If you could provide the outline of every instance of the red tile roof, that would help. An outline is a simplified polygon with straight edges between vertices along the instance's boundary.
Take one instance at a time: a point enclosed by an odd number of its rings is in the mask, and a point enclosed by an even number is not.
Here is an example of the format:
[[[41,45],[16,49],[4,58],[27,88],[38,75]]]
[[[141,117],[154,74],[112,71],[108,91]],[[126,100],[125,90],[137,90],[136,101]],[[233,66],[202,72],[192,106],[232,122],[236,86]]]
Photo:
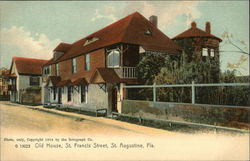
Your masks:
[[[97,68],[95,72],[93,74],[90,80],[91,83],[93,83],[93,79],[94,77],[97,73],[102,77],[103,81],[104,82],[97,82],[100,83],[116,83],[120,82],[120,78],[119,77],[114,70],[115,69],[109,68]]]
[[[49,60],[39,59],[30,58],[20,57],[13,57],[12,62],[11,68],[13,67],[13,63],[15,63],[17,71],[20,74],[26,74],[33,75],[31,74],[37,75],[41,75],[42,73],[42,68],[43,64],[44,64]]]
[[[114,44],[121,43],[135,44],[143,46],[147,46],[147,48],[154,46],[153,50],[168,53],[177,53],[180,51],[180,47],[175,44],[172,40],[163,33],[148,20],[139,13],[135,12],[135,13],[131,14],[124,18],[84,38],[73,43],[68,51],[56,61],[52,61],[49,63],[47,65],[72,58],[81,55],[95,50],[101,48]],[[96,37],[99,39],[87,45],[84,45],[87,40],[92,37]],[[146,35],[145,32],[146,30],[150,30],[153,35]]]
[[[221,43],[222,39],[219,38],[210,33],[209,33],[198,28],[196,26],[195,22],[193,22],[191,28],[174,37],[173,39],[172,37],[172,40],[176,40],[186,38],[211,38],[219,40]]]
[[[87,85],[88,83],[85,78],[80,78],[72,82],[72,85]]]
[[[57,51],[66,53],[71,47],[71,44],[64,43],[60,43],[53,51]],[[51,58],[48,62],[43,65],[44,66],[51,65],[49,64],[53,64],[57,61],[53,59],[55,58]],[[57,60],[61,57],[64,55],[62,55],[58,57]]]
[[[57,51],[66,52],[71,48],[71,44],[65,43],[61,43],[52,51]]]
[[[60,76],[49,76],[47,83],[47,86],[50,80],[52,84],[54,86],[55,86],[60,82],[61,78]]]
[[[71,80],[64,80],[59,82],[55,85],[60,87],[64,86],[68,86],[72,85],[72,84]]]

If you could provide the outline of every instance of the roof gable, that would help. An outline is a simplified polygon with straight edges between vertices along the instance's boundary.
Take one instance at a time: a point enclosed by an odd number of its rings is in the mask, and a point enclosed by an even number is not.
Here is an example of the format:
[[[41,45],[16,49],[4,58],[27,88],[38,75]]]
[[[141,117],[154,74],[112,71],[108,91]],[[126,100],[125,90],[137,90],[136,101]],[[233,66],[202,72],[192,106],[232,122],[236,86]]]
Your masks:
[[[13,57],[12,61],[11,70],[12,72],[13,65],[18,73],[18,74],[22,74],[35,75],[41,75],[42,73],[42,65],[43,65],[49,60],[37,59],[21,57]]]
[[[216,39],[221,42],[222,40],[219,38],[210,33],[207,32],[200,29],[195,26],[191,26],[191,28],[179,34],[173,38],[172,39],[174,40],[186,38],[201,37],[208,38],[212,38]]]
[[[95,72],[93,74],[90,80],[90,82],[94,84],[103,83],[115,83],[120,82],[120,79],[114,70],[115,69],[107,68],[97,68]]]
[[[68,52],[67,52],[61,57],[57,61],[57,62],[69,59],[89,52],[96,50],[100,48],[119,43],[123,43],[134,44],[145,46],[154,46],[154,50],[157,50],[157,47],[161,48],[161,51],[168,53],[177,53],[180,49],[176,44],[163,33],[158,29],[147,19],[137,12],[132,14],[94,33],[89,35],[81,40],[74,42]],[[92,42],[85,46],[87,40],[92,37],[98,38],[98,40]],[[148,30],[150,30],[152,34],[149,35],[144,33]]]

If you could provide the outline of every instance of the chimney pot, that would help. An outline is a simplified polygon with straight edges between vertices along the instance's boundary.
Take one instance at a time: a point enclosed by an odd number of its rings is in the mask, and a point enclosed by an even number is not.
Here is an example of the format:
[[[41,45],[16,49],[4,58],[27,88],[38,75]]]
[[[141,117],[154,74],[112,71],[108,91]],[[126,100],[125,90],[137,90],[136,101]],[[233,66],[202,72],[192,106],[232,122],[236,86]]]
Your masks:
[[[158,24],[157,20],[158,22],[157,18],[158,20],[157,16],[153,15],[149,17],[149,21],[156,27],[157,27],[157,22]]]
[[[191,28],[196,28],[196,22],[194,20],[191,24]]]
[[[210,22],[206,22],[206,27],[205,28],[206,32],[210,34],[211,32],[211,26]]]

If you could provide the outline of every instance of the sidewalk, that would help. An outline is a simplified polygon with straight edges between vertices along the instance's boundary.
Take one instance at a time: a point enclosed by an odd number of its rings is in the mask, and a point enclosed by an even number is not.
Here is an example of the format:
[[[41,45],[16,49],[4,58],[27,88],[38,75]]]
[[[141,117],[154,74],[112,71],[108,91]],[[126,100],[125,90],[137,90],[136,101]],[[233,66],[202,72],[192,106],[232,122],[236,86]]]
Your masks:
[[[45,108],[42,106],[31,106],[18,104],[12,103],[10,103],[8,104],[22,106],[30,109],[48,113],[60,116],[74,119],[79,121],[84,120],[92,121],[93,122],[97,124],[101,124],[107,126],[114,127],[112,128],[117,128],[123,130],[127,130],[136,133],[141,134],[145,134],[153,136],[157,135],[158,136],[165,136],[167,135],[176,133],[177,132],[172,132],[165,130],[149,127],[138,125],[120,121],[102,117],[95,117],[82,114],[78,114],[78,113],[62,111],[51,108]]]

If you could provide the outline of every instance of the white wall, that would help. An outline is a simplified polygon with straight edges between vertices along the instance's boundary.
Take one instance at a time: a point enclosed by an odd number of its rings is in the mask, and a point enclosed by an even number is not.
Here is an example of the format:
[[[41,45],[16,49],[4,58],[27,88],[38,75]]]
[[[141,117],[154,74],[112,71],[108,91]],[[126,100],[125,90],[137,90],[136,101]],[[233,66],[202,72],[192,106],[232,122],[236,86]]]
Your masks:
[[[62,94],[62,104],[74,108],[78,108],[85,109],[83,108],[92,109],[108,108],[108,93],[102,90],[98,85],[94,84],[90,84],[89,86],[88,84],[86,96],[87,97],[86,102],[81,103],[81,97],[80,92],[81,89],[76,90],[76,86],[74,87],[71,100],[72,101],[68,102],[67,93],[68,88],[66,87],[64,87]],[[79,88],[78,86],[77,88]]]

